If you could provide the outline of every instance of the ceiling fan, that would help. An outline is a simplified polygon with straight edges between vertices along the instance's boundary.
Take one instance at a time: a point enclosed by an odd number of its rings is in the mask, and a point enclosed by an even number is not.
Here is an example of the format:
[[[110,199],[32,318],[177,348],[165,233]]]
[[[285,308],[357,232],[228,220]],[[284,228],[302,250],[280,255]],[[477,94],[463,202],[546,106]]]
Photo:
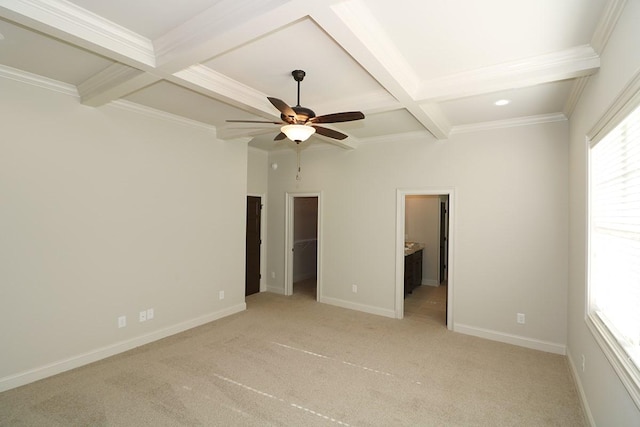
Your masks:
[[[300,105],[300,83],[304,78],[306,74],[303,70],[295,70],[291,73],[297,84],[297,106],[291,107],[281,100],[277,98],[267,97],[271,104],[280,111],[281,121],[227,120],[227,122],[242,123],[268,123],[282,125],[281,132],[273,139],[276,141],[288,138],[298,144],[306,140],[315,133],[334,139],[341,140],[347,138],[347,135],[332,129],[320,126],[317,124],[334,123],[352,121],[364,119],[365,117],[363,113],[358,111],[336,113],[318,116],[316,116],[314,111]]]

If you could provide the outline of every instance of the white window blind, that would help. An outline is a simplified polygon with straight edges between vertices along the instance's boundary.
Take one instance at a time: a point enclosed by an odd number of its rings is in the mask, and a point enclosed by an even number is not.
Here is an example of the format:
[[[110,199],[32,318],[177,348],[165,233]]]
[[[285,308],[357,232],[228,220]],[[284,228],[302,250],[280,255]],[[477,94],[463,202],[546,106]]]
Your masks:
[[[590,148],[590,209],[589,213],[590,227],[590,255],[589,308],[591,316],[597,316],[609,330],[636,369],[640,367],[640,107],[638,107],[605,136]]]

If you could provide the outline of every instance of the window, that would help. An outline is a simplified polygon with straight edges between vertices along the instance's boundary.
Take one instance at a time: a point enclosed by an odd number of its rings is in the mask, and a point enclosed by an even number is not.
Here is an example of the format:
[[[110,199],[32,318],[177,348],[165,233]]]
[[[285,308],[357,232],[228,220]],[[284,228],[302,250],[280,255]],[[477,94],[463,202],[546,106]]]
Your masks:
[[[630,107],[629,102],[610,116],[592,139],[589,155],[589,291],[587,321],[607,356],[636,401],[640,400],[640,106]],[[632,96],[626,101],[631,101],[638,96]]]

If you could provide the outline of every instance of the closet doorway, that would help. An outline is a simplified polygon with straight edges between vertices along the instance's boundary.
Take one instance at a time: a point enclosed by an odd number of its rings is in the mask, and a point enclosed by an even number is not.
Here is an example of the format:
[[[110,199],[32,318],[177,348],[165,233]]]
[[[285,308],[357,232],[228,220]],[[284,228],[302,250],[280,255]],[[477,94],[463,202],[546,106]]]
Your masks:
[[[321,193],[287,193],[286,228],[285,285],[285,295],[298,295],[302,297],[306,296],[319,300],[321,282],[320,278],[321,230]]]

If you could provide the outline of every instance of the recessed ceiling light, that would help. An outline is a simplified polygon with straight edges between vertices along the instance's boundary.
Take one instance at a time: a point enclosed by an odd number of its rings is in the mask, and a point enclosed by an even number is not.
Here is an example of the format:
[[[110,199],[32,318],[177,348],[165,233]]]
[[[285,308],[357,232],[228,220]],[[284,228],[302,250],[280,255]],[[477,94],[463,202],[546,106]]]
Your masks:
[[[508,105],[511,101],[506,99],[502,99],[497,101],[494,103],[496,106],[503,106]]]

